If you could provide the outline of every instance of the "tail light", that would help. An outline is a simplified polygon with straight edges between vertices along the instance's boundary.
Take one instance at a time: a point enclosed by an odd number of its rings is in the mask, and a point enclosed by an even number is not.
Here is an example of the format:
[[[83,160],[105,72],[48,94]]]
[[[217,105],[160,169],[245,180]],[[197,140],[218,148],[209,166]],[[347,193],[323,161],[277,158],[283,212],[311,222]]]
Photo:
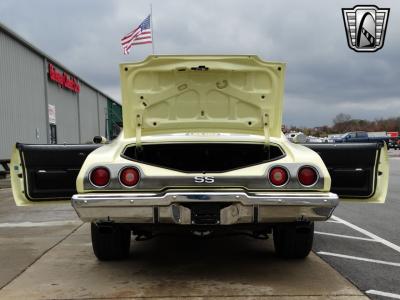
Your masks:
[[[310,167],[303,167],[299,170],[298,175],[298,179],[301,184],[305,186],[310,186],[315,184],[318,178],[318,176],[317,172],[314,168]]]
[[[92,184],[99,187],[103,187],[107,185],[109,183],[110,179],[110,173],[108,169],[104,167],[99,167],[94,169],[93,169],[90,174],[90,180]]]
[[[276,186],[282,186],[287,183],[289,176],[288,177],[288,172],[285,168],[281,167],[275,167],[271,169],[269,173],[269,179],[272,184]]]
[[[128,187],[131,187],[137,184],[140,178],[140,176],[139,172],[136,168],[128,167],[126,168],[124,168],[120,173],[120,182],[124,185]]]

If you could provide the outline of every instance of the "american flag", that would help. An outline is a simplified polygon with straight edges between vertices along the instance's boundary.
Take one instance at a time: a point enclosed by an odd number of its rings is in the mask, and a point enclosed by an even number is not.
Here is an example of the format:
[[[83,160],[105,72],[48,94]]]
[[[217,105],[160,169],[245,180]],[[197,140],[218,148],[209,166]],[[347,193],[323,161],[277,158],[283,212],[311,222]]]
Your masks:
[[[124,51],[124,54],[129,54],[129,50],[133,45],[148,44],[152,43],[152,34],[151,23],[150,21],[151,15],[148,15],[142,23],[136,28],[132,31],[130,32],[121,39],[121,44]]]

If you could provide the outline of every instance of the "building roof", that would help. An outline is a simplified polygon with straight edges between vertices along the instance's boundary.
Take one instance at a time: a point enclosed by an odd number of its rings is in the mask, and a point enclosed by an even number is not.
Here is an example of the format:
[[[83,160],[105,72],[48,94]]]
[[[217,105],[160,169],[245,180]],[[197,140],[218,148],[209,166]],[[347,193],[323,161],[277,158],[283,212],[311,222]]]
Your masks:
[[[100,94],[119,105],[121,105],[111,97],[98,89],[88,82],[66,67],[58,61],[38,48],[2,23],[0,21],[0,30],[6,34],[34,52],[38,55],[46,59],[55,65],[76,78],[80,81]]]

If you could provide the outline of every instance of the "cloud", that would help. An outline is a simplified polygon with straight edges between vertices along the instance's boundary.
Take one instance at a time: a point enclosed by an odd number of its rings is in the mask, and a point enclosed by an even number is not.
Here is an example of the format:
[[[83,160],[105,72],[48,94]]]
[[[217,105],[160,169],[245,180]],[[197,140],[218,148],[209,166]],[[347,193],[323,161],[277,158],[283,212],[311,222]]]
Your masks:
[[[284,61],[288,63],[286,78],[286,95],[284,120],[286,124],[312,126],[328,124],[338,112],[345,112],[360,118],[376,118],[398,115],[400,99],[400,3],[396,1],[379,1],[379,7],[391,7],[387,34],[384,48],[376,53],[356,53],[348,48],[340,8],[359,4],[353,1],[237,1],[220,0],[190,1],[173,0],[169,1],[153,0],[154,44],[157,54],[256,54],[265,60]],[[141,60],[151,53],[151,46],[147,45],[134,48],[131,55],[123,56],[119,43],[120,38],[140,23],[149,12],[150,1],[135,2],[128,0],[116,1],[96,0],[59,2],[47,0],[30,1],[14,0],[2,0],[0,7],[0,18],[4,23],[88,81],[115,98],[120,99],[118,63]]]

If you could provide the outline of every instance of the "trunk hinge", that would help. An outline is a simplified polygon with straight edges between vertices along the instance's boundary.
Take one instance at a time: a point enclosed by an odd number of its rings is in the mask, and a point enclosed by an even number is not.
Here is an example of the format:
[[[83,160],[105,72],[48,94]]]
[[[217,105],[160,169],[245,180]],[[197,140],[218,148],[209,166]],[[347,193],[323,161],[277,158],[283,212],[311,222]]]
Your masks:
[[[270,140],[269,123],[269,115],[266,113],[264,113],[263,116],[263,120],[264,138],[264,143],[265,147],[268,147],[269,145]]]
[[[141,149],[142,147],[141,139],[142,133],[142,116],[139,114],[137,114],[136,119],[136,147],[137,149]]]

